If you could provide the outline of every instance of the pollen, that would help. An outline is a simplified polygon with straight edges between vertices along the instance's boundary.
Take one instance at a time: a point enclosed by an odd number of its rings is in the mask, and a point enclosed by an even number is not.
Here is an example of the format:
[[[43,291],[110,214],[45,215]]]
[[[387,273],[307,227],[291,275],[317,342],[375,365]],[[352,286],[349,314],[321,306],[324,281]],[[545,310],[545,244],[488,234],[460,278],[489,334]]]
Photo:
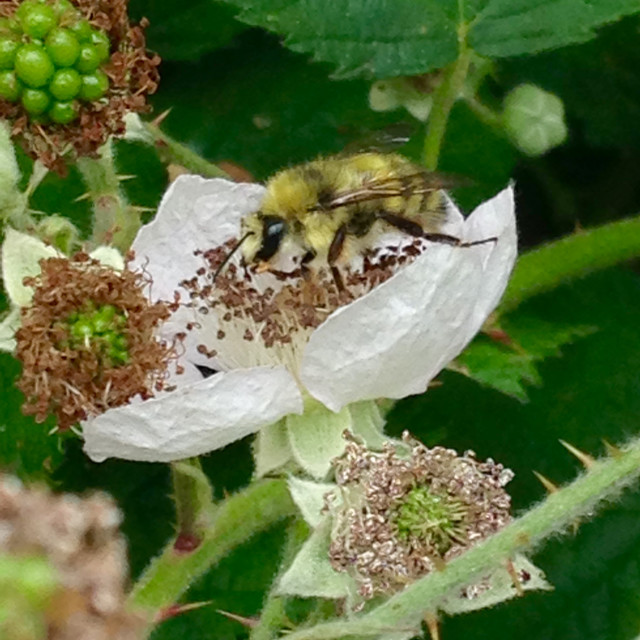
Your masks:
[[[169,305],[159,302],[152,305],[144,294],[145,276],[125,269],[121,271],[106,267],[82,252],[71,258],[51,258],[41,261],[41,275],[25,280],[25,284],[34,288],[33,303],[22,310],[21,326],[16,335],[16,355],[23,365],[22,375],[17,384],[25,397],[23,412],[41,422],[51,415],[56,416],[58,428],[67,429],[77,422],[126,403],[135,396],[145,399],[164,388],[168,363],[175,358],[174,347],[154,338],[155,329],[171,315]]]
[[[354,301],[391,277],[401,266],[410,262],[422,253],[424,244],[419,239],[400,247],[392,246],[367,251],[357,265],[341,266],[337,275],[328,269],[310,271],[302,266],[287,272],[272,270],[266,273],[257,273],[254,268],[231,263],[219,273],[219,269],[238,241],[231,240],[223,245],[207,251],[195,252],[206,263],[192,278],[182,282],[181,287],[187,292],[188,304],[199,318],[197,322],[190,323],[187,328],[196,331],[209,342],[197,346],[201,354],[216,351],[218,364],[224,369],[283,363],[296,376],[304,348],[313,330],[323,323],[334,311]],[[211,330],[203,331],[204,324],[211,325]]]

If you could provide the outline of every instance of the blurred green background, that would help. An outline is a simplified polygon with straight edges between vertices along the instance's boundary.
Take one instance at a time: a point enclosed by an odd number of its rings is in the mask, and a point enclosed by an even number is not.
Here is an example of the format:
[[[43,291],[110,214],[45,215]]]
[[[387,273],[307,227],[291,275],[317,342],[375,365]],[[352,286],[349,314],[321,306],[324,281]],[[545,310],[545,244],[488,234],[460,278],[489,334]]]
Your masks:
[[[452,371],[440,375],[441,386],[396,404],[389,416],[389,430],[396,435],[407,428],[426,443],[475,450],[480,458],[492,457],[516,471],[510,487],[516,514],[543,497],[544,491],[531,472],[536,469],[558,484],[571,480],[580,470],[578,463],[557,443],[560,437],[596,456],[603,453],[602,439],[618,443],[640,431],[640,280],[636,264],[626,264],[576,281],[528,302],[504,320],[505,328],[524,341],[533,335],[539,342],[562,327],[568,336],[542,348],[536,362],[516,362],[504,375],[523,384],[524,393],[509,396]],[[133,18],[149,17],[148,46],[163,57],[161,87],[152,100],[156,114],[171,108],[162,130],[214,162],[229,161],[262,180],[279,168],[358,144],[372,132],[403,121],[414,127],[417,141],[425,134],[404,110],[376,114],[368,107],[368,79],[332,79],[333,67],[287,49],[277,36],[239,22],[230,6],[199,0],[131,0]],[[640,22],[634,15],[599,30],[596,39],[536,55],[500,59],[484,91],[486,102],[497,105],[508,90],[523,82],[533,82],[564,100],[570,134],[565,144],[540,158],[525,158],[498,132],[480,122],[461,102],[452,111],[440,168],[472,177],[475,187],[455,195],[467,210],[515,179],[522,251],[574,231],[640,212]],[[444,640],[517,637],[521,640],[629,640],[640,635],[640,491],[635,486],[574,534],[550,541],[533,557],[556,589],[443,622]],[[123,510],[134,578],[173,532],[168,471],[164,465],[112,461],[97,465],[86,460],[76,439],[47,436],[51,424],[37,425],[19,413],[20,396],[11,386],[19,368],[9,356],[1,355],[0,466],[28,479],[43,479],[58,489],[78,492],[97,487],[113,493]],[[184,601],[211,601],[211,605],[162,624],[152,639],[229,640],[247,637],[243,627],[216,612],[217,608],[244,616],[256,615],[278,562],[282,530],[277,528],[249,542],[196,583]],[[123,184],[132,203],[154,208],[168,182],[165,168],[152,150],[138,143],[117,144],[119,171],[136,176]],[[86,232],[90,215],[86,201],[76,202],[84,187],[73,168],[65,181],[50,174],[34,198],[34,208],[67,214]],[[247,440],[205,457],[204,464],[219,497],[248,483],[251,473],[250,444]]]

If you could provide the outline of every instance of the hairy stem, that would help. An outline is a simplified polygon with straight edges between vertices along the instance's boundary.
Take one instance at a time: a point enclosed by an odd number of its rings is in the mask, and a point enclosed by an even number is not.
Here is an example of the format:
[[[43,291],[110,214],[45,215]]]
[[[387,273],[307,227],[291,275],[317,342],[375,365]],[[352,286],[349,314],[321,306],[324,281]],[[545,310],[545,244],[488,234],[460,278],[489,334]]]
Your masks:
[[[111,244],[124,253],[128,250],[141,224],[140,213],[128,203],[120,186],[120,182],[115,168],[111,142],[107,142],[100,150],[99,158],[80,157],[77,161],[77,165],[87,189],[87,197],[92,201],[94,216],[94,222],[92,240],[95,245]]]
[[[460,28],[459,35],[460,49],[458,59],[446,71],[443,81],[434,94],[432,107],[430,115],[427,133],[424,144],[423,162],[427,169],[432,170],[436,169],[450,113],[455,101],[461,94],[468,71],[471,58],[471,52],[466,45],[466,28],[463,22]]]
[[[230,177],[226,172],[215,164],[206,160],[186,146],[178,142],[166,134],[162,132],[158,125],[151,123],[145,123],[144,126],[146,130],[151,136],[153,144],[161,157],[166,161],[174,163],[184,167],[192,172],[206,177],[213,178],[217,177],[230,179]]]
[[[213,515],[213,523],[206,529],[202,542],[190,553],[179,552],[175,546],[176,539],[171,540],[161,555],[153,560],[135,585],[129,598],[132,607],[147,609],[152,615],[175,603],[182,593],[186,591],[193,581],[236,547],[277,522],[294,514],[296,510],[284,480],[267,480],[255,483],[221,503]]]
[[[565,531],[582,518],[592,517],[594,509],[605,501],[617,496],[621,489],[634,481],[640,474],[640,440],[635,440],[611,457],[595,461],[589,470],[570,484],[560,489],[496,534],[447,564],[445,570],[428,575],[366,614],[347,621],[336,621],[301,630],[288,635],[286,640],[323,640],[348,636],[369,636],[413,626],[425,611],[436,610],[439,604],[453,590],[466,585],[520,552],[530,551],[548,537]]]
[[[523,254],[519,259],[498,311],[504,313],[513,310],[528,298],[551,290],[571,280],[635,257],[640,256],[640,215],[576,233]]]
[[[197,543],[204,537],[208,525],[213,513],[213,498],[208,479],[203,472],[198,458],[192,458],[187,460],[174,462],[170,464],[173,489],[173,496],[176,507],[177,525],[176,529],[178,536],[182,536],[182,540],[190,539]]]
[[[287,597],[277,595],[276,590],[282,570],[276,577],[269,593],[266,598],[258,625],[254,627],[250,635],[250,640],[272,640],[279,637],[281,632],[288,624],[285,608]],[[302,545],[309,535],[309,528],[303,519],[296,519],[288,528],[281,565],[284,571],[288,568]]]

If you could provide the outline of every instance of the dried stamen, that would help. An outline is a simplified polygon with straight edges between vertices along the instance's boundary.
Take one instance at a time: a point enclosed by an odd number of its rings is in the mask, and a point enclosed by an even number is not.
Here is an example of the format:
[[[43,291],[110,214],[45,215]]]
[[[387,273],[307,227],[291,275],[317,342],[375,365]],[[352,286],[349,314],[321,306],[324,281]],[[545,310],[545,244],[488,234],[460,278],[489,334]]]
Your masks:
[[[233,239],[218,248],[196,253],[204,260],[205,266],[199,269],[194,277],[180,284],[187,293],[188,303],[197,314],[205,315],[214,310],[215,331],[204,337],[212,341],[198,347],[202,354],[212,351],[213,343],[224,341],[224,345],[216,345],[215,351],[220,355],[216,364],[226,368],[242,367],[284,362],[293,373],[297,371],[302,351],[312,331],[325,321],[334,311],[360,297],[392,276],[400,266],[420,255],[425,245],[419,239],[408,245],[368,251],[357,267],[348,266],[339,268],[344,287],[339,288],[330,269],[321,269],[308,273],[300,267],[290,272],[273,271],[258,274],[251,268],[228,262],[229,254],[239,243]],[[237,345],[255,343],[251,349],[241,349]],[[204,323],[202,319],[197,326],[200,333]]]
[[[334,528],[330,550],[330,560],[334,569],[351,574],[359,584],[360,595],[367,599],[379,594],[391,594],[460,554],[467,548],[497,531],[509,522],[510,497],[503,488],[514,474],[490,460],[480,463],[471,451],[459,456],[455,451],[439,447],[429,449],[405,435],[405,440],[410,447],[409,455],[402,455],[390,444],[385,446],[382,452],[373,452],[353,441],[349,442],[344,455],[335,462],[336,479],[344,504],[336,506],[335,495],[327,495],[327,508],[334,513]]]
[[[79,421],[126,403],[137,394],[146,399],[165,386],[167,364],[175,356],[172,346],[158,341],[154,336],[156,327],[170,316],[170,307],[164,303],[151,304],[141,290],[145,283],[143,275],[126,270],[117,271],[105,266],[83,254],[77,254],[73,259],[51,258],[41,261],[42,273],[37,277],[24,280],[26,284],[35,288],[32,305],[23,309],[21,326],[16,335],[17,344],[16,355],[24,367],[18,386],[25,395],[24,413],[35,415],[38,421],[43,421],[50,414],[54,414],[62,430]]]

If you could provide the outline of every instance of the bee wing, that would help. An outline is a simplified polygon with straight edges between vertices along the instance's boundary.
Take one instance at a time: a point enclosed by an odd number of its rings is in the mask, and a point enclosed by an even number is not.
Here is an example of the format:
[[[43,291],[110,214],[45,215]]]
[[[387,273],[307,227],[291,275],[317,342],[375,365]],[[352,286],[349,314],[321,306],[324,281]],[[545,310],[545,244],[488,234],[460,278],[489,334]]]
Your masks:
[[[331,209],[374,200],[398,196],[405,197],[412,194],[418,194],[431,193],[443,189],[453,188],[464,183],[459,177],[449,176],[425,171],[407,175],[390,177],[385,179],[372,180],[364,184],[362,188],[340,193],[325,207]]]

